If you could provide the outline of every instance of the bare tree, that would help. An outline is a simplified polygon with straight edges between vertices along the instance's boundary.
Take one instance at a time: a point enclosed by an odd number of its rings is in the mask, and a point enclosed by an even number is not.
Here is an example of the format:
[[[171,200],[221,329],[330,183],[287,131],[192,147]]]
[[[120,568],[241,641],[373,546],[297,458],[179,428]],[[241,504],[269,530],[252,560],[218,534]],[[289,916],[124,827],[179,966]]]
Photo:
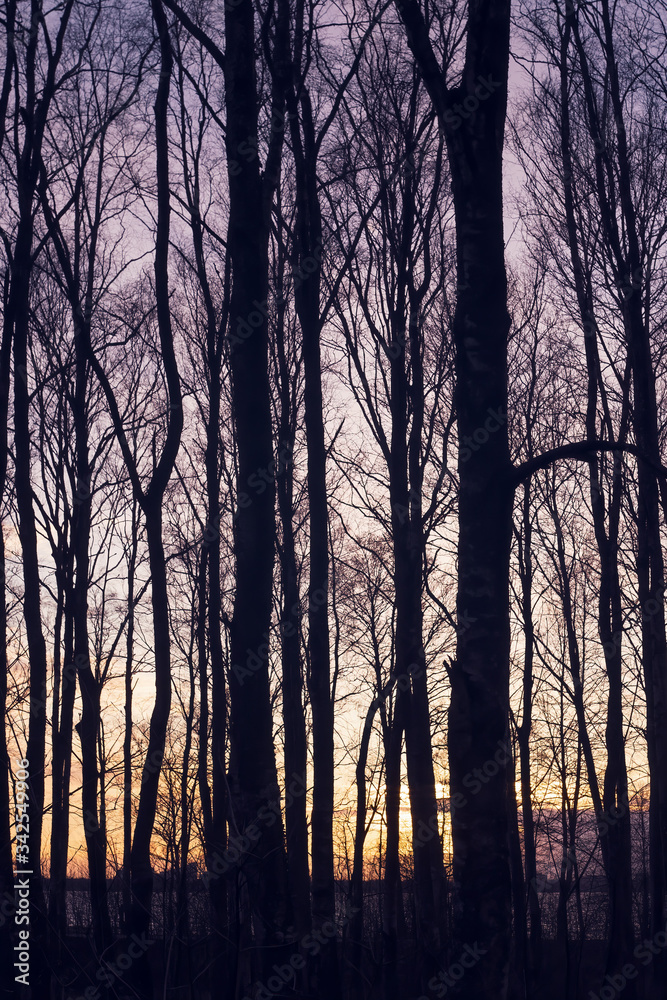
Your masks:
[[[254,822],[261,811],[279,804],[267,657],[261,657],[270,628],[275,531],[275,486],[272,479],[259,495],[252,488],[253,477],[272,467],[273,453],[268,366],[268,244],[273,200],[279,177],[283,137],[282,128],[271,126],[264,168],[260,174],[258,122],[258,95],[255,59],[255,15],[250,0],[224,8],[225,57],[213,39],[213,31],[196,24],[178,4],[166,1],[182,25],[204,46],[224,74],[226,102],[225,140],[229,190],[229,224],[226,244],[233,274],[229,312],[229,339],[232,398],[238,466],[234,538],[236,589],[230,632],[231,755],[230,759],[232,823],[240,833]],[[286,930],[291,923],[282,819],[261,826],[256,844],[245,853],[243,871],[249,887],[260,973],[268,979],[272,963],[284,945]],[[274,18],[266,11],[263,23],[264,38],[272,37],[271,122],[281,122],[284,108],[289,25],[282,10]],[[250,989],[251,968],[247,964],[240,972],[243,988]],[[249,666],[253,654],[260,662],[257,668]]]
[[[41,618],[40,585],[36,525],[31,483],[30,404],[28,362],[30,291],[34,258],[35,217],[34,204],[40,169],[42,148],[48,118],[56,91],[76,70],[76,60],[68,59],[69,67],[58,77],[73,5],[71,1],[64,5],[56,22],[47,24],[40,0],[32,0],[28,22],[19,23],[26,44],[20,63],[16,47],[19,25],[15,20],[19,13],[13,8],[8,9],[7,65],[6,82],[10,72],[20,90],[13,93],[11,154],[3,151],[3,158],[11,158],[11,172],[16,208],[15,232],[5,238],[8,265],[5,287],[3,327],[3,348],[8,362],[10,343],[13,347],[15,483],[25,591],[24,608],[30,667],[30,726],[25,754],[30,763],[29,856],[33,873],[30,880],[34,910],[35,952],[32,980],[37,989],[46,989],[46,928],[41,876],[41,842],[44,802],[46,731],[46,708],[47,656]],[[6,85],[3,94],[3,118],[8,109],[8,95]]]
[[[465,61],[459,85],[451,87],[436,57],[421,9],[415,0],[402,0],[397,6],[411,49],[446,136],[457,226],[458,298],[452,327],[456,352],[456,407],[459,442],[459,523],[457,616],[475,619],[459,636],[456,659],[450,670],[449,750],[451,795],[464,797],[464,776],[493,758],[507,733],[509,700],[509,599],[508,588],[513,489],[507,438],[507,337],[509,329],[502,217],[502,152],[509,54],[510,4],[481,1],[469,4]],[[466,977],[465,990],[481,997],[503,997],[507,990],[511,901],[507,832],[506,776],[501,772],[451,815],[454,846],[455,918],[454,935],[458,946],[477,940],[486,953]],[[492,412],[500,417],[501,425],[477,451],[464,452],[463,445],[483,429]],[[474,102],[476,109],[465,118],[453,114],[458,101]],[[481,101],[479,88],[486,79],[489,93]]]
[[[5,261],[3,286],[3,323],[0,347],[0,502],[4,509],[8,472],[8,427],[11,381],[12,325],[8,320],[7,299],[10,262]],[[6,728],[3,724],[0,740],[0,898],[13,906],[13,862],[11,845],[10,770]],[[7,115],[12,86],[15,55],[14,50],[14,32],[16,20],[16,1],[10,0],[5,5],[4,16],[5,38],[5,54],[2,87],[0,94],[0,151],[5,144]],[[8,643],[7,608],[5,589],[6,572],[4,531],[0,530],[0,582],[2,589],[0,596],[0,645],[4,651],[0,665],[0,712],[4,720],[7,707],[8,681],[7,647]],[[0,954],[2,976],[10,981],[13,970],[12,952],[8,935],[3,935]]]

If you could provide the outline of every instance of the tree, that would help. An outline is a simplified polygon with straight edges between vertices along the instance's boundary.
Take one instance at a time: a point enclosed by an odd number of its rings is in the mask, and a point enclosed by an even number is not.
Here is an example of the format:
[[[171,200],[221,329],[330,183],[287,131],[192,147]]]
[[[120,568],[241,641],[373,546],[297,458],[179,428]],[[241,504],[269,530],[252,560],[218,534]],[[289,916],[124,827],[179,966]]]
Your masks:
[[[13,348],[14,374],[14,420],[15,482],[25,590],[24,609],[30,668],[30,726],[25,754],[30,763],[30,793],[28,854],[31,864],[30,888],[34,906],[35,956],[32,979],[36,989],[46,989],[46,929],[41,876],[41,839],[44,803],[46,732],[46,693],[47,671],[46,647],[41,618],[40,585],[36,526],[31,483],[31,453],[29,417],[28,359],[30,288],[33,271],[35,224],[34,202],[40,169],[42,148],[48,117],[56,91],[75,70],[75,63],[57,78],[73,5],[72,0],[64,5],[56,22],[50,26],[44,17],[40,0],[31,0],[29,24],[20,23],[26,40],[22,76],[23,94],[14,91],[13,114],[12,180],[18,209],[14,232],[4,240],[9,265],[5,285],[3,328],[4,361],[8,363],[10,344]],[[8,56],[5,81],[19,73],[19,61],[15,46],[19,25],[13,22],[18,11],[10,6],[6,23]],[[3,125],[8,103],[7,86],[3,90]],[[40,51],[40,42],[46,49],[46,58]],[[3,379],[8,380],[8,370],[5,364]]]
[[[200,687],[202,699],[200,792],[205,813],[205,851],[210,864],[226,850],[229,812],[226,750],[228,717],[226,667],[221,634],[222,608],[220,567],[221,557],[220,539],[224,524],[221,501],[220,442],[223,396],[222,388],[225,338],[229,321],[231,274],[231,259],[222,236],[216,231],[215,204],[208,213],[202,202],[202,189],[206,160],[208,132],[214,125],[213,116],[203,116],[209,98],[213,76],[202,67],[196,84],[197,96],[203,98],[198,132],[194,134],[188,108],[186,81],[189,77],[187,45],[179,44],[177,64],[180,104],[180,150],[183,179],[184,207],[192,241],[192,254],[184,255],[184,265],[193,275],[201,302],[206,336],[198,352],[204,359],[203,379],[208,407],[202,414],[206,439],[203,459],[206,473],[205,525],[199,571],[201,583],[199,593],[200,636],[203,640],[200,650]],[[210,880],[209,888],[215,916],[215,932],[222,943],[228,939],[227,882],[222,877]],[[208,687],[205,639],[207,633],[211,679],[211,734],[212,786],[208,788]],[[219,951],[217,975],[225,975],[226,943]],[[215,270],[222,273],[222,287],[211,277]],[[206,179],[213,188],[216,179],[210,174]]]
[[[470,626],[459,634],[456,657],[450,668],[449,750],[455,895],[453,931],[458,947],[475,940],[485,954],[466,976],[465,991],[481,998],[506,997],[509,960],[511,899],[507,833],[508,818],[506,781],[502,770],[473,797],[465,795],[464,777],[490,761],[507,735],[509,702],[509,571],[513,490],[507,435],[507,338],[509,329],[502,215],[502,154],[509,55],[510,3],[475,0],[469,4],[465,60],[460,85],[451,88],[435,55],[423,15],[415,0],[401,0],[396,6],[407,33],[407,39],[443,128],[448,148],[456,220],[458,292],[453,328],[456,357],[456,408],[459,443],[459,523],[457,617],[472,619]],[[484,425],[494,413],[501,426],[491,434]],[[487,437],[476,452],[469,448],[475,437]],[[457,107],[465,108],[468,118],[457,115]],[[484,83],[489,96],[482,98]]]
[[[281,600],[280,614],[282,705],[285,735],[284,763],[286,782],[298,781],[303,789],[307,788],[308,739],[304,701],[304,660],[301,647],[301,605],[299,593],[299,560],[297,554],[299,508],[294,466],[296,437],[303,393],[303,371],[294,320],[288,307],[287,294],[289,253],[282,217],[282,192],[279,188],[277,200],[277,236],[274,253],[273,278],[277,294],[275,323],[272,340],[274,375],[276,390],[276,414],[278,453],[275,478],[280,527],[278,550],[280,564]],[[296,929],[300,940],[312,929],[308,839],[307,800],[304,794],[291,796],[291,801],[285,803],[285,833],[289,882]]]
[[[577,323],[583,331],[588,380],[585,436],[598,436],[623,449],[633,432],[644,460],[640,460],[638,566],[642,607],[659,593],[663,571],[659,524],[659,490],[665,486],[655,473],[659,457],[655,404],[656,392],[649,332],[660,313],[660,295],[652,282],[653,263],[664,240],[664,226],[654,222],[664,197],[663,185],[653,165],[662,158],[662,147],[653,127],[646,127],[635,109],[650,107],[649,119],[657,114],[652,76],[639,54],[639,72],[631,77],[615,56],[618,36],[625,29],[628,39],[634,37],[625,18],[614,19],[607,3],[591,5],[584,14],[572,5],[554,5],[554,22],[529,14],[530,32],[548,57],[548,74],[534,77],[534,99],[544,110],[560,151],[558,168],[549,157],[540,164],[520,141],[524,162],[533,161],[529,170],[531,196],[549,189],[562,229],[553,214],[543,216],[535,235],[557,260],[562,230],[570,259],[563,276],[574,293]],[[620,820],[603,840],[610,890],[611,922],[606,972],[614,976],[632,955],[630,813],[623,806],[629,795],[623,731],[623,607],[619,569],[619,549],[624,473],[620,452],[614,453],[610,474],[603,456],[589,459],[591,507],[600,562],[599,631],[608,679],[607,762],[600,808],[623,811]],[[664,700],[664,613],[659,602],[656,615],[643,616],[649,755],[655,761],[661,752],[654,726]],[[656,785],[658,770],[654,770],[652,899],[663,900],[660,821],[664,792]],[[651,15],[644,20],[638,51],[651,44],[653,27]],[[654,908],[655,928],[665,922]],[[638,178],[642,178],[644,196],[636,194]],[[631,382],[638,401],[631,403]]]
[[[272,727],[266,640],[270,627],[275,525],[275,488],[273,479],[259,495],[252,488],[252,478],[274,466],[268,370],[268,244],[273,200],[279,177],[283,136],[281,128],[271,127],[264,169],[260,174],[254,10],[249,0],[224,8],[225,57],[208,31],[194,23],[180,6],[166,0],[180,22],[203,45],[224,73],[227,118],[225,136],[229,192],[229,225],[226,242],[232,270],[229,347],[234,423],[238,465],[234,539],[236,587],[230,634],[231,755],[230,760],[232,807],[238,832],[250,827],[263,810],[280,805]],[[244,853],[243,871],[249,887],[260,973],[267,979],[291,922],[281,818],[271,825],[262,824],[254,847]],[[264,16],[263,32],[275,31],[272,49],[271,122],[282,121],[287,67],[288,26],[283,11],[278,11],[274,24],[269,11]],[[250,989],[250,969],[241,969],[243,988]],[[259,668],[250,665],[253,657],[259,659]]]
[[[443,196],[443,145],[416,71],[400,72],[402,40],[394,25],[382,25],[368,44],[353,90],[344,102],[351,129],[340,142],[341,171],[349,193],[345,211],[354,204],[361,232],[339,296],[338,313],[345,340],[349,384],[381,456],[371,482],[381,482],[388,495],[389,517],[369,488],[368,507],[391,540],[396,601],[396,640],[395,677],[401,679],[396,695],[396,709],[386,745],[387,805],[387,844],[384,886],[385,976],[387,991],[401,991],[397,973],[401,911],[399,852],[399,817],[402,749],[405,736],[413,831],[418,949],[423,988],[435,972],[444,936],[443,918],[444,874],[440,838],[422,838],[422,829],[430,829],[437,816],[422,607],[429,535],[446,507],[445,463],[439,464],[439,453],[447,455],[447,390],[452,368],[447,343],[433,332],[437,322],[446,321],[449,291],[448,202]],[[368,461],[365,454],[360,465],[345,461],[357,482]],[[353,130],[358,115],[372,123],[364,130]]]
[[[138,466],[130,447],[112,385],[95,353],[90,336],[84,342],[88,360],[104,391],[116,434],[133,488],[135,498],[144,515],[149,556],[154,635],[155,701],[150,724],[148,745],[142,775],[141,788],[130,857],[131,907],[127,920],[128,935],[146,935],[150,923],[153,882],[150,848],[156,813],[158,788],[171,702],[171,673],[169,619],[169,603],[162,532],[162,501],[176,460],[183,424],[182,398],[172,330],[168,283],[169,220],[170,210],[167,114],[169,91],[173,60],[166,19],[161,5],[156,1],[152,6],[160,47],[160,73],[155,102],[157,209],[155,256],[155,299],[161,358],[165,373],[169,406],[165,418],[166,427],[162,451],[155,463],[148,485],[143,487]],[[132,966],[130,975],[134,988],[141,997],[149,998],[152,994],[152,983],[146,951]]]
[[[99,449],[90,456],[90,431],[91,417],[89,353],[92,326],[97,320],[97,306],[116,274],[108,273],[100,284],[99,265],[104,249],[105,224],[119,206],[129,201],[127,189],[118,172],[108,170],[127,109],[133,107],[142,81],[146,53],[139,54],[122,34],[116,46],[111,43],[119,23],[111,17],[104,27],[95,20],[96,38],[92,41],[90,28],[76,26],[81,36],[80,60],[89,70],[89,98],[99,113],[82,116],[79,102],[83,83],[78,79],[70,94],[60,94],[58,122],[42,155],[39,190],[43,212],[54,252],[53,270],[71,311],[74,377],[68,400],[72,416],[75,444],[74,494],[71,532],[75,561],[72,612],[74,627],[73,657],[66,658],[66,668],[76,667],[82,699],[82,716],[76,727],[81,743],[83,768],[82,805],[87,848],[95,947],[102,956],[111,945],[111,928],[106,896],[106,842],[98,806],[100,791],[97,747],[100,733],[101,680],[91,668],[88,610],[92,516],[92,481]],[[70,726],[71,695],[65,703],[64,724]]]

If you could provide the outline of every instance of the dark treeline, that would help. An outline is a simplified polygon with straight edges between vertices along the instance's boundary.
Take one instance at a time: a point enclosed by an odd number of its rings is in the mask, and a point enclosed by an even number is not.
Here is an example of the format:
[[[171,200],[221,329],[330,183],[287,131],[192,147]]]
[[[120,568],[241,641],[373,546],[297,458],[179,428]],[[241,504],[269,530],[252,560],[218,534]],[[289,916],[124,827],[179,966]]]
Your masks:
[[[28,1000],[184,999],[459,1000],[661,1000],[667,981],[667,642],[664,610],[667,404],[667,6],[660,0],[510,1],[230,0],[226,3],[2,0],[0,109],[2,331],[0,346],[0,615],[2,730],[0,749],[0,993]]]

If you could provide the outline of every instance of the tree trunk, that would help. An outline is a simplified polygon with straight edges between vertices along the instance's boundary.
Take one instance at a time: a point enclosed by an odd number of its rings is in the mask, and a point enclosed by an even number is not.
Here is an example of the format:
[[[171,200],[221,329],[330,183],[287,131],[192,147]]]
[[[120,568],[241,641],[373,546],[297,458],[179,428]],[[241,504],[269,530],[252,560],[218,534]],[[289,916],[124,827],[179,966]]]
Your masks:
[[[522,611],[524,635],[523,706],[523,714],[521,724],[517,726],[517,741],[519,748],[525,875],[530,923],[527,957],[526,982],[529,996],[536,996],[541,977],[542,955],[542,928],[540,904],[537,889],[536,850],[531,781],[530,739],[532,726],[534,642],[534,626],[532,608],[532,525],[530,509],[530,483],[524,486],[523,509],[523,531],[520,541],[520,574],[522,593]]]
[[[227,781],[227,759],[226,755],[228,710],[227,699],[226,666],[222,643],[222,606],[220,572],[220,523],[221,515],[219,497],[220,486],[219,455],[222,343],[222,336],[228,316],[229,261],[226,265],[222,318],[219,331],[209,295],[207,299],[207,337],[206,348],[209,377],[209,411],[206,429],[206,484],[209,531],[205,539],[206,555],[204,572],[208,571],[208,602],[203,591],[200,597],[200,615],[205,615],[208,608],[208,624],[211,680],[211,719],[212,791],[210,825],[206,847],[209,857],[222,856],[227,848],[227,824],[229,811]],[[213,971],[214,981],[224,980],[228,973],[228,922],[227,879],[220,877],[208,883],[214,916],[214,933],[219,941]],[[205,280],[202,255],[200,273]]]
[[[607,814],[627,800],[627,780],[623,731],[622,680],[622,614],[617,551],[622,480],[620,454],[614,457],[614,472],[608,530],[605,525],[605,505],[598,458],[594,456],[589,463],[591,505],[596,539],[600,560],[600,585],[598,625],[609,683],[606,734],[607,760],[602,804]],[[587,438],[595,439],[597,435],[598,388],[602,386],[602,379],[590,279],[585,273],[579,249],[574,196],[570,130],[568,60],[568,50],[574,22],[572,10],[567,18],[560,41],[561,135],[561,151],[563,166],[565,211],[576,293],[583,327],[588,376],[586,423]],[[634,935],[632,920],[632,884],[630,838],[630,808],[609,831],[605,848],[610,907],[610,928],[606,965],[606,973],[617,975],[632,958]],[[626,375],[623,391],[622,435],[626,426],[629,383]],[[603,397],[605,423],[611,435],[611,417]],[[604,195],[598,192],[604,217]],[[634,983],[627,981],[631,996],[635,989]]]
[[[356,779],[357,793],[353,867],[350,882],[350,892],[351,914],[348,937],[351,944],[347,985],[349,1000],[364,1000],[364,951],[363,946],[364,924],[363,898],[364,878],[364,847],[366,835],[366,767],[374,717],[381,695],[380,693],[368,709],[364,725],[356,770]]]
[[[127,599],[128,611],[124,689],[123,783],[123,838],[122,869],[123,873],[122,892],[123,907],[122,908],[124,933],[128,933],[127,921],[131,907],[130,862],[132,831],[132,735],[133,715],[132,711],[133,693],[133,672],[135,619],[134,592],[139,529],[137,503],[133,499],[132,512],[132,532],[127,579],[128,595]]]
[[[155,104],[157,173],[157,220],[155,262],[155,290],[159,338],[169,398],[168,423],[164,446],[146,492],[142,490],[108,383],[97,365],[96,372],[102,379],[135,493],[145,518],[150,574],[154,645],[155,701],[150,721],[148,745],[144,763],[130,858],[131,904],[127,924],[129,936],[149,937],[152,912],[153,874],[151,862],[151,841],[156,816],[158,789],[164,756],[171,701],[171,672],[169,606],[164,548],[162,537],[162,504],[165,490],[173,470],[180,442],[183,420],[181,389],[175,356],[169,302],[168,265],[170,209],[167,112],[173,58],[166,19],[160,0],[152,0],[152,9],[160,43],[161,66]],[[130,967],[128,981],[141,999],[150,1000],[155,990],[147,950]]]
[[[128,921],[128,937],[149,937],[152,913],[153,873],[151,861],[151,841],[155,820],[159,781],[163,762],[171,701],[170,643],[166,570],[162,534],[162,509],[144,503],[151,581],[154,642],[155,702],[150,721],[148,745],[142,773],[140,793],[130,855],[131,903]],[[150,1000],[153,995],[153,982],[148,961],[148,954],[145,950],[130,969],[130,979],[132,986],[143,1000]]]
[[[300,639],[300,606],[295,541],[293,495],[294,482],[293,455],[296,421],[294,379],[289,367],[285,341],[285,302],[282,295],[277,308],[275,344],[279,401],[278,434],[278,462],[276,474],[278,504],[282,534],[280,553],[282,584],[281,642],[283,715],[285,736],[285,772],[287,789],[295,781],[300,789],[299,794],[290,794],[285,804],[286,843],[290,890],[298,937],[302,938],[311,928],[307,809],[307,759],[308,745],[303,697],[303,672]],[[280,260],[277,287],[282,289],[282,247],[279,247]]]
[[[257,103],[253,4],[249,0],[225,7],[226,58],[224,63],[227,113],[226,139],[230,196],[228,246],[232,267],[230,353],[233,413],[238,455],[238,489],[234,539],[236,586],[231,632],[231,669],[230,673],[232,808],[236,834],[250,830],[254,843],[244,850],[241,863],[248,886],[261,977],[265,981],[272,973],[272,965],[282,957],[291,920],[282,819],[273,741],[273,724],[268,669],[275,531],[274,484],[272,477],[263,491],[253,489],[254,476],[273,467],[272,431],[267,349],[268,242],[271,205],[279,166],[279,150],[272,146],[262,179],[257,157],[238,165],[236,155],[241,143],[257,144]],[[288,25],[282,23],[277,30],[284,35]],[[250,983],[239,984],[247,993]],[[271,824],[264,817],[273,815]]]
[[[30,723],[25,755],[29,763],[29,850],[31,921],[31,987],[38,992],[48,990],[46,964],[46,921],[41,872],[41,837],[43,821],[47,692],[46,688],[47,672],[46,649],[41,620],[40,575],[38,560],[36,524],[32,498],[27,351],[29,316],[29,289],[32,235],[32,193],[34,188],[23,192],[22,207],[13,261],[9,310],[14,322],[14,405],[15,486],[19,518],[19,535],[22,553],[24,588],[24,616],[29,659]]]
[[[175,944],[177,951],[175,974],[175,984],[178,989],[183,982],[192,990],[192,957],[190,949],[190,911],[188,893],[188,883],[189,877],[188,862],[192,829],[192,818],[193,812],[190,801],[190,773],[193,737],[196,694],[195,641],[199,612],[193,608],[191,627],[191,642],[188,659],[189,687],[189,696],[187,714],[185,718],[186,730],[181,762],[180,785],[180,868],[176,895]],[[205,556],[201,552],[200,560],[205,561]]]
[[[86,346],[90,330],[83,331],[75,314],[75,339],[76,381],[73,405],[75,432],[77,491],[72,527],[76,566],[73,601],[74,633],[74,662],[77,669],[82,702],[82,716],[76,727],[81,743],[82,759],[82,811],[87,853],[94,943],[97,955],[102,956],[112,942],[106,890],[106,845],[98,814],[99,794],[97,740],[100,711],[101,687],[92,670],[89,653],[88,614],[89,543],[90,537],[92,498],[90,486],[92,470],[89,463],[86,400],[88,368],[86,361]]]
[[[304,83],[300,87],[301,128],[300,132],[296,97],[290,89],[288,100],[296,171],[297,210],[295,268],[295,303],[301,329],[305,387],[304,393],[309,517],[308,686],[312,711],[313,769],[313,795],[311,821],[312,889],[312,920],[315,931],[319,932],[324,924],[335,922],[335,893],[333,847],[334,769],[333,703],[331,689],[329,627],[329,566],[328,513],[320,338],[322,323],[320,315],[322,224],[318,191],[317,154],[310,98]],[[336,1000],[341,995],[336,940],[328,938],[316,961],[315,987],[323,1000]]]
[[[225,6],[225,56],[205,31],[197,27],[174,1],[164,0],[184,25],[205,47],[224,72],[227,116],[225,139],[229,182],[229,218],[227,250],[233,272],[227,341],[230,354],[232,404],[238,463],[234,542],[236,588],[230,634],[231,667],[228,687],[231,701],[230,800],[229,811],[237,836],[250,832],[240,863],[246,878],[262,977],[269,977],[291,919],[274,746],[268,665],[275,531],[272,431],[268,369],[268,246],[273,198],[279,179],[283,137],[281,129],[271,129],[266,160],[262,173],[257,155],[246,156],[247,148],[258,149],[258,100],[255,61],[255,26],[252,0],[242,0]],[[266,31],[265,42],[272,36],[272,120],[279,121],[283,113],[289,43],[289,15],[279,8],[273,31]],[[251,989],[245,970],[237,973],[236,990]],[[268,474],[270,482],[257,483]]]
[[[513,939],[510,995],[518,1000],[525,1000],[534,995],[528,993],[526,983],[528,966],[527,955],[527,922],[524,868],[521,850],[521,843],[515,785],[516,779],[514,761],[510,760],[506,767],[510,845],[510,858],[512,881],[513,915]]]
[[[54,951],[60,963],[67,929],[66,902],[66,871],[68,856],[69,810],[69,771],[72,747],[73,713],[76,685],[76,672],[73,661],[74,639],[74,625],[72,604],[74,551],[72,545],[65,542],[65,551],[60,552],[63,596],[62,629],[56,629],[58,646],[64,632],[63,657],[64,668],[60,669],[58,657],[54,653],[53,702],[51,722],[52,734],[52,777],[51,788],[52,816],[50,842],[50,866],[48,916]]]
[[[639,494],[638,511],[638,567],[639,599],[642,610],[642,648],[647,700],[647,738],[651,788],[651,818],[652,932],[657,933],[664,927],[667,847],[667,647],[664,607],[664,563],[660,533],[660,508],[658,484],[653,466],[660,465],[660,454],[655,383],[648,322],[644,323],[642,289],[644,284],[643,263],[633,192],[633,177],[624,118],[624,103],[615,51],[612,16],[607,0],[602,0],[601,11],[609,102],[616,131],[617,159],[612,176],[618,190],[608,190],[610,172],[605,161],[605,148],[589,64],[574,11],[569,13],[566,30],[573,34],[580,63],[590,130],[596,151],[596,191],[607,252],[611,255],[622,299],[621,310],[634,386],[634,429],[640,456],[638,463]],[[611,801],[625,795],[627,781],[622,753],[622,715],[619,721],[621,691],[618,664],[610,675],[610,707],[614,708],[606,738],[612,759],[608,796]],[[618,906],[626,906],[629,892],[627,864],[622,858],[630,837],[629,816],[613,834],[613,846],[619,866]],[[653,989],[658,996],[665,974],[665,958],[661,953],[652,964]],[[625,954],[633,942],[629,911],[618,917],[623,926],[615,936],[623,935]],[[620,613],[611,578],[612,629],[620,627]],[[613,631],[609,641],[614,644]]]
[[[482,1000],[507,996],[511,929],[511,885],[508,848],[506,776],[501,768],[472,796],[468,776],[477,769],[492,767],[507,730],[509,707],[509,572],[513,493],[507,433],[507,340],[509,328],[503,233],[502,152],[507,90],[510,1],[473,0],[469,5],[466,56],[461,87],[448,91],[420,11],[414,0],[402,0],[397,6],[423,78],[444,129],[448,147],[456,219],[458,292],[453,328],[456,356],[456,405],[459,446],[459,523],[457,617],[470,623],[459,631],[456,660],[452,665],[448,737],[454,857],[454,935],[456,949],[475,944],[481,955],[459,988],[460,994]],[[474,98],[481,79],[490,93],[466,119],[452,114],[454,102]]]
[[[392,412],[397,402],[402,409],[392,420],[392,476],[397,496],[392,496],[396,600],[396,670],[399,678],[409,678],[408,717],[406,723],[406,759],[412,821],[417,950],[417,978],[423,991],[441,965],[444,933],[443,917],[444,873],[440,836],[424,836],[424,830],[432,831],[438,817],[432,749],[425,650],[423,644],[423,580],[424,543],[422,523],[422,444],[424,409],[424,391],[422,361],[423,348],[418,303],[413,294],[409,309],[411,383],[407,382],[407,358],[404,350],[392,362],[392,386],[397,388],[397,400],[392,391]],[[406,420],[411,410],[412,423],[408,433]],[[407,510],[407,517],[400,518],[401,509]],[[395,451],[394,440],[400,442]]]
[[[405,692],[397,688],[393,717],[384,729],[386,834],[384,875],[382,887],[383,908],[382,917],[382,963],[384,1000],[398,1000],[400,993],[400,984],[398,978],[400,944],[398,931],[399,921],[399,909],[402,905],[402,893],[399,858],[401,776],[401,761],[404,729],[405,701]]]

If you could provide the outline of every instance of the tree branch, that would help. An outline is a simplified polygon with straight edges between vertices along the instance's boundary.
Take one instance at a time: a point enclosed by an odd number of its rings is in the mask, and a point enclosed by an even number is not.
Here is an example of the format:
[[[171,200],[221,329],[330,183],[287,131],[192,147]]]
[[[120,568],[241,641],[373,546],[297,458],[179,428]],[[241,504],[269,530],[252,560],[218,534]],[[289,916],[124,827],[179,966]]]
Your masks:
[[[654,472],[658,477],[664,480],[667,475],[667,467],[654,462],[635,445],[628,443],[613,442],[596,440],[588,440],[563,445],[536,456],[513,468],[512,479],[515,486],[527,479],[535,472],[546,468],[552,463],[561,459],[573,458],[587,461],[595,452],[627,452],[635,456]]]

